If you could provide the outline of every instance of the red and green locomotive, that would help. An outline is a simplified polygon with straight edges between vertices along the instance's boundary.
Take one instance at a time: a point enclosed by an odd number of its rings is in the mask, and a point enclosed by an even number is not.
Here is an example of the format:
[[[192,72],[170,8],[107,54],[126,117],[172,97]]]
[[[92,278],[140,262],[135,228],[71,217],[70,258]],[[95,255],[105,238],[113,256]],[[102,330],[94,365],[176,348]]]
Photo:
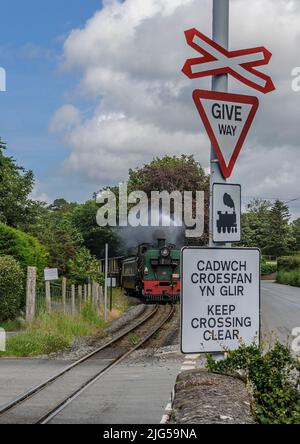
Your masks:
[[[175,302],[179,300],[180,296],[180,251],[174,244],[166,244],[165,239],[159,239],[157,247],[146,243],[139,245],[137,255],[133,257],[124,260],[122,266],[122,285],[128,294],[133,296],[142,297],[147,301],[164,302]]]

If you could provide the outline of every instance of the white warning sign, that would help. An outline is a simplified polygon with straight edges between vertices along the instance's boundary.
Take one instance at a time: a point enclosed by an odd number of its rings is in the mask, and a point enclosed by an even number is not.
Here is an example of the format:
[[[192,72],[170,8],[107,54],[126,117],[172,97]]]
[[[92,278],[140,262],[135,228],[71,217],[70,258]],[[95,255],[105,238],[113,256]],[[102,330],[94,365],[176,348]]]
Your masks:
[[[182,251],[182,305],[181,328],[181,347],[183,353],[220,352],[227,350],[233,350],[239,347],[242,343],[248,345],[259,342],[260,314],[260,251],[256,249],[230,248],[201,248],[185,247]]]

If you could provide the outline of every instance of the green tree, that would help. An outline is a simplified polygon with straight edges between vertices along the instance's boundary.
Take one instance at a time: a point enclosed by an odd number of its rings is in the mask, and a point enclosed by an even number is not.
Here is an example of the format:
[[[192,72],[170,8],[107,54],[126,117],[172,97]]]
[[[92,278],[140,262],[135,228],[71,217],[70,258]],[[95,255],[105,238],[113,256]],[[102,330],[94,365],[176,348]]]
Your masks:
[[[294,250],[295,244],[295,240],[293,237],[293,231],[291,226],[289,225],[290,215],[288,206],[280,200],[276,200],[270,211],[270,232],[267,240],[266,253],[270,255],[276,256],[280,256],[290,254]]]
[[[185,191],[193,191],[191,192],[201,191],[205,191],[205,211],[204,215],[205,223],[205,232],[201,239],[186,239],[186,243],[190,244],[203,245],[207,244],[208,240],[208,225],[209,203],[208,195],[209,183],[209,177],[204,171],[200,164],[195,160],[193,155],[186,155],[182,154],[181,156],[165,156],[162,158],[154,158],[149,164],[145,165],[141,168],[129,171],[128,190],[130,192],[136,190],[144,191],[150,197],[152,191],[166,191],[170,193],[174,191],[179,191],[182,193]],[[195,216],[195,200],[193,203],[193,211]]]
[[[0,221],[12,227],[19,228],[19,226],[23,221],[31,216],[31,211],[32,201],[28,197],[33,188],[34,180],[32,171],[27,171],[22,167],[18,166],[13,158],[5,156],[3,153],[6,148],[5,144],[0,138]]]
[[[77,251],[73,259],[69,260],[68,265],[69,272],[69,276],[75,284],[84,284],[88,282],[88,280],[97,282],[103,285],[103,275],[99,271],[99,261],[93,256],[91,254],[89,250],[83,247]]]
[[[99,259],[103,258],[105,253],[105,244],[108,243],[110,248],[110,252],[111,256],[117,255],[119,247],[119,240],[115,231],[110,227],[101,227],[97,225],[96,216],[99,207],[95,200],[91,200],[82,205],[78,205],[73,212],[71,217],[72,223],[82,236],[83,240],[83,244],[91,253],[93,255]]]
[[[295,251],[300,252],[300,218],[297,218],[292,224],[292,234],[295,240]]]
[[[268,244],[268,238],[270,230],[270,214],[271,204],[269,201],[257,199],[253,199],[247,207],[247,212],[242,215],[241,223],[242,225],[242,245],[248,247],[257,247],[261,249],[264,254],[266,249]]]

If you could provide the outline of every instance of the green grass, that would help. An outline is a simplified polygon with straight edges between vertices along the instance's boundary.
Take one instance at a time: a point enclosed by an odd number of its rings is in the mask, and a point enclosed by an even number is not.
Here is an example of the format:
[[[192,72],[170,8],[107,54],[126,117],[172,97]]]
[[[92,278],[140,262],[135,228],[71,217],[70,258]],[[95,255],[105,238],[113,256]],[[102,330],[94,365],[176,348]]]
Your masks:
[[[0,357],[4,356],[29,357],[56,352],[65,348],[70,347],[75,337],[80,336],[89,336],[101,332],[105,326],[105,324],[101,317],[97,315],[91,304],[86,304],[83,308],[80,314],[75,317],[61,313],[55,313],[50,315],[46,314],[41,314],[26,331],[8,340],[6,352],[0,352]]]
[[[124,290],[121,288],[116,288],[114,289],[113,290],[113,309],[123,312],[127,310],[129,308],[130,304],[129,298],[124,295]],[[108,289],[108,305],[109,303],[110,293],[110,289]]]
[[[279,270],[277,274],[277,282],[281,284],[289,285],[297,287],[300,287],[300,270],[295,270],[289,271]]]
[[[53,353],[71,346],[75,338],[85,336],[102,333],[106,325],[103,319],[103,315],[96,312],[91,303],[87,303],[82,308],[80,314],[74,317],[70,315],[62,313],[54,313],[50,315],[42,312],[33,323],[23,332],[12,338],[7,341],[7,348],[6,352],[0,352],[0,358],[5,356],[24,357],[29,357]],[[130,302],[128,298],[124,296],[122,289],[113,289],[113,303],[114,317],[116,317],[128,309]],[[17,331],[22,327],[21,320],[2,322],[1,327],[8,331]],[[108,309],[109,307],[109,300],[110,292],[108,292]]]
[[[21,330],[25,327],[25,323],[24,319],[20,318],[18,318],[14,320],[8,320],[4,322],[0,322],[0,327],[4,329],[5,331],[10,332],[16,332]]]

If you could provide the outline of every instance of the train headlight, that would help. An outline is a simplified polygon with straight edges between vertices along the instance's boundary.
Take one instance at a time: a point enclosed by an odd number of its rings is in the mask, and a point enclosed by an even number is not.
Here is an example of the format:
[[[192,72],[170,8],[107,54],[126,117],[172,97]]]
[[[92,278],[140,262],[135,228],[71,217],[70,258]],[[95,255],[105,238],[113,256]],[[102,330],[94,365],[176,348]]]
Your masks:
[[[161,252],[160,253],[163,258],[167,258],[170,254],[170,250],[169,249],[165,247],[166,248],[161,249]]]

